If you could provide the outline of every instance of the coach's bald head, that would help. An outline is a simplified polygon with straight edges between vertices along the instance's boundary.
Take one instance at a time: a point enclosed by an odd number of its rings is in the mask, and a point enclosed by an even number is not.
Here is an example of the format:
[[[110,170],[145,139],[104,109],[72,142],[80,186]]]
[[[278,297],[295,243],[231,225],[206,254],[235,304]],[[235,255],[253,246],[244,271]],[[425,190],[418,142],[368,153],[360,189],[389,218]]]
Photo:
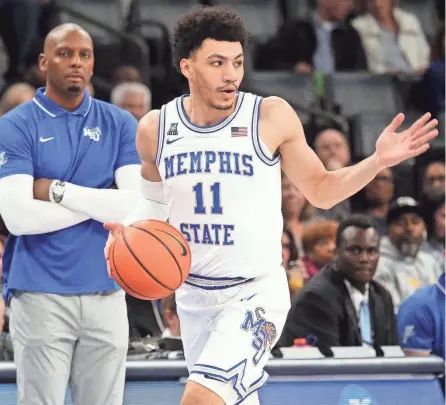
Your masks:
[[[85,39],[90,42],[90,43],[93,48],[93,43],[90,35],[80,26],[76,24],[72,23],[65,23],[67,24],[62,24],[56,27],[50,31],[47,35],[45,39],[44,46],[44,53],[47,53],[49,50],[60,42],[66,39],[67,36],[73,33],[76,33]]]
[[[39,68],[46,73],[47,79],[47,89],[54,90],[63,97],[71,98],[74,96],[80,95],[88,84],[92,75],[94,63],[93,46],[93,42],[90,36],[83,28],[75,24],[70,23],[60,25],[51,30],[47,36],[44,43],[44,52],[39,57]]]

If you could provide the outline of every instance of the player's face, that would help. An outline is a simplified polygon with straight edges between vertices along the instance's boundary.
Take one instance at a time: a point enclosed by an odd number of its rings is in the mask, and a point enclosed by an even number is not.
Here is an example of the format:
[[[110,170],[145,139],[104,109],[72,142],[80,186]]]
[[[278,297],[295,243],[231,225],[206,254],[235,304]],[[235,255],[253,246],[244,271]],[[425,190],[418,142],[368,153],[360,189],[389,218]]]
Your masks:
[[[364,229],[352,226],[345,229],[342,235],[342,240],[335,253],[335,261],[338,271],[344,275],[353,285],[363,285],[372,280],[376,270],[379,256],[379,236],[376,230],[372,228]]]
[[[240,42],[229,42],[206,39],[200,47],[187,62],[189,67],[187,77],[192,91],[197,92],[201,98],[207,102],[212,107],[219,110],[229,110],[234,107],[236,100],[236,92],[239,87],[244,75],[243,52],[242,46]]]
[[[81,32],[74,30],[68,32],[63,36],[52,42],[45,51],[45,55],[41,55],[39,62],[41,69],[46,72],[48,81],[56,88],[61,91],[75,94],[79,94],[85,89],[89,82],[92,75],[94,63],[93,46],[90,38]]]

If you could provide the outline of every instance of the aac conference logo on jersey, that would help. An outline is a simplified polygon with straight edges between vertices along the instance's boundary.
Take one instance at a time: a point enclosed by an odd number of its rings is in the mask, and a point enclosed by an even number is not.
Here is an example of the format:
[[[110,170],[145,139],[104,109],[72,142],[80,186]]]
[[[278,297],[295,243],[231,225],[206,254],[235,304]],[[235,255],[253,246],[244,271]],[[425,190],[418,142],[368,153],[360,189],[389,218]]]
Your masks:
[[[167,133],[167,138],[166,142],[167,144],[171,144],[182,139],[183,137],[178,138],[178,123],[172,123],[171,122],[170,127]]]
[[[100,128],[99,127],[95,127],[93,128],[84,128],[83,131],[83,135],[88,137],[92,140],[97,142],[100,140],[101,132]]]

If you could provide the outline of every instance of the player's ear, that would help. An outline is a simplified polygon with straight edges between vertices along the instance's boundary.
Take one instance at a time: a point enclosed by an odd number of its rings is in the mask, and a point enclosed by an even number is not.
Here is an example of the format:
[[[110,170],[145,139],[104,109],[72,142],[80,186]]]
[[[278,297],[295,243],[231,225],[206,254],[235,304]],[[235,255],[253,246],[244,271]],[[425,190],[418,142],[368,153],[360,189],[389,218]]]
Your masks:
[[[38,64],[41,71],[46,72],[47,70],[47,60],[44,54],[40,54],[38,58]]]
[[[189,79],[191,75],[191,65],[189,60],[185,58],[182,58],[180,62],[180,69],[182,73],[185,77]]]

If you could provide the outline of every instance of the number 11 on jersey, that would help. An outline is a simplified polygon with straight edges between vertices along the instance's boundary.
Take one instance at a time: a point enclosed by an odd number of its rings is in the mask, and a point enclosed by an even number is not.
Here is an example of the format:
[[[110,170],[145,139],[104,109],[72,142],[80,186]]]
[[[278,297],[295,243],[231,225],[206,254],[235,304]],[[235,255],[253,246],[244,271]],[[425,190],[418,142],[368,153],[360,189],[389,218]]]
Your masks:
[[[220,194],[220,183],[217,182],[210,186],[210,190],[212,194],[212,199],[211,214],[223,214],[223,209],[221,205]],[[195,214],[206,214],[206,208],[204,204],[203,187],[203,183],[199,182],[193,188],[194,193],[195,191],[196,203],[194,209]]]

